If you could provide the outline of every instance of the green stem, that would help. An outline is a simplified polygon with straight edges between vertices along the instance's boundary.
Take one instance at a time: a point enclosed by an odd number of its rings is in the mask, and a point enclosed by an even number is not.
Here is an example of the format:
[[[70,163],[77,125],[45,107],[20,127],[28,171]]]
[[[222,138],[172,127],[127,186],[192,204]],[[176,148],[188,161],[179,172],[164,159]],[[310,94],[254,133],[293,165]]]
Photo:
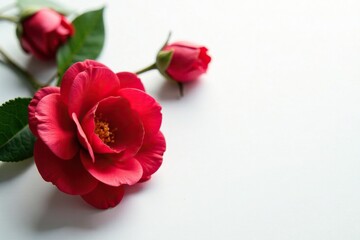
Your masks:
[[[38,90],[39,88],[43,87],[32,75],[21,67],[16,63],[0,48],[0,55],[4,56],[3,57],[3,62],[15,69],[16,71],[25,77],[34,89],[34,90]]]
[[[135,72],[135,74],[136,74],[138,75],[151,70],[156,69],[157,69],[156,63],[155,63],[151,65],[148,65],[150,66],[144,68],[140,70]]]
[[[0,20],[4,20],[18,24],[16,23],[20,22],[18,20],[18,18],[11,16],[0,15]]]
[[[183,97],[184,96],[184,92],[183,83],[179,82],[177,82],[178,87],[179,91],[180,97]]]

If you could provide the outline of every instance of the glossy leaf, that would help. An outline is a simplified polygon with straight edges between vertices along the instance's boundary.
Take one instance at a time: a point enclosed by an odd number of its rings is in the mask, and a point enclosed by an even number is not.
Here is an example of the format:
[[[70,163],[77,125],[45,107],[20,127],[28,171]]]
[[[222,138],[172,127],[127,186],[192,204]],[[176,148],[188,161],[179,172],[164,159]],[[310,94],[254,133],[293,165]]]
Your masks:
[[[58,51],[57,56],[57,60],[58,72],[60,77],[58,83],[60,86],[61,78],[62,76],[69,66],[76,62],[80,61],[84,61],[86,59],[96,59],[100,54],[104,44],[105,34],[104,30],[103,13],[103,8],[98,10],[87,12],[77,17],[73,22],[75,28],[75,32],[74,36],[70,38],[68,42],[61,47]]]
[[[28,124],[28,106],[30,102],[31,98],[17,98],[7,102],[0,106],[0,161],[11,162],[15,162],[25,160],[33,155],[33,149],[35,140],[34,136],[29,129]]]

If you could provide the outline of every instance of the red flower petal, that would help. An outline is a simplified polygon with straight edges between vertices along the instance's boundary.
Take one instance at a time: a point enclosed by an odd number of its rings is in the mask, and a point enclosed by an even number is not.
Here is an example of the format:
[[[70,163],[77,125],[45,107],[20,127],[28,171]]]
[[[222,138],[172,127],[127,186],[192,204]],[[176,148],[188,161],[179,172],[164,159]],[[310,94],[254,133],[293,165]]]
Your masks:
[[[35,116],[35,110],[40,100],[44,97],[50,94],[54,93],[58,93],[60,92],[60,88],[56,87],[45,87],[36,92],[28,107],[28,113],[29,123],[29,127],[33,134],[38,137],[37,128],[38,121],[37,120]]]
[[[133,185],[139,181],[142,175],[142,168],[139,162],[133,158],[125,159],[126,160],[121,159],[121,154],[101,154],[95,155],[95,162],[92,162],[91,157],[83,152],[81,152],[81,159],[84,166],[91,175],[100,181],[108,185],[115,186],[119,186],[123,184]]]
[[[38,135],[56,156],[62,159],[72,159],[76,154],[79,150],[79,146],[76,134],[76,127],[74,123],[68,116],[66,107],[60,98],[60,94],[53,93],[46,96],[41,99],[38,103],[35,112],[35,116],[38,122],[37,127]]]
[[[82,62],[78,62],[69,67],[68,70],[64,73],[61,84],[61,96],[63,101],[68,104],[70,91],[71,88],[77,75],[82,72],[89,68],[106,68],[106,66],[96,61],[92,60],[86,60]]]
[[[202,47],[200,48],[199,61],[203,68],[206,73],[208,66],[208,65],[211,61],[211,57],[207,54],[208,49],[206,47]]]
[[[89,142],[85,133],[75,113],[73,113],[72,116],[72,118],[76,125],[77,129],[77,135],[80,142],[82,146],[86,149],[87,149],[88,153],[89,153],[91,158],[94,163],[95,159],[94,153],[92,147]]]
[[[169,45],[168,45],[162,50],[168,51],[173,50],[174,52],[169,66],[167,70],[168,71],[172,73],[173,72],[185,72],[189,69],[190,69],[193,64],[198,58],[200,51],[197,47],[187,43],[181,42],[183,43],[177,43]]]
[[[69,97],[69,101],[68,110],[69,114],[75,113],[81,122],[84,115],[96,104],[101,100],[107,97],[115,95],[120,85],[119,81],[117,77],[110,69],[106,68],[95,68],[89,67],[86,71],[82,72],[75,78],[70,90]]]
[[[118,146],[117,149],[113,149],[108,145],[103,142],[95,133],[95,114],[98,107],[98,103],[85,115],[80,126],[83,130],[84,134],[84,138],[88,139],[90,140],[86,140],[91,147],[97,153],[119,153],[126,149],[125,148],[124,146]]]
[[[120,95],[128,100],[130,104],[132,109],[136,111],[139,115],[143,124],[146,134],[156,134],[159,130],[162,120],[161,107],[156,101],[156,100],[146,93],[136,89],[121,89],[119,92]]]
[[[93,190],[97,185],[98,181],[89,174],[82,165],[78,154],[72,159],[68,161],[64,161],[52,153],[45,143],[38,139],[35,144],[34,151],[34,160],[40,174],[46,182],[51,182],[58,187],[58,189],[68,194],[76,195],[80,195],[85,194]]]
[[[129,72],[120,72],[116,74],[117,76],[120,81],[120,87],[123,88],[134,88],[138,89],[142,91],[146,91],[145,90],[144,86],[141,81],[137,76],[136,74]]]
[[[38,35],[44,32],[49,32],[54,31],[59,25],[60,27],[61,19],[61,15],[53,10],[49,9],[44,9],[42,10],[37,12],[28,18],[23,21],[23,24],[24,30],[28,29],[32,29],[32,34],[38,34]],[[45,18],[48,21],[44,21]]]
[[[125,150],[121,158],[126,158],[134,156],[141,147],[144,135],[143,127],[138,115],[131,110],[128,101],[121,97],[109,97],[101,101],[90,111],[85,116],[81,124],[94,151],[98,153],[118,153]],[[113,142],[104,143],[95,132],[95,118],[98,118],[98,121],[106,122],[110,128],[110,131],[113,135]]]
[[[166,149],[166,144],[165,139],[162,133],[159,130],[158,134],[151,136],[146,136],[144,139],[143,145],[135,157],[140,163],[143,169],[143,174],[142,179],[146,179],[154,173],[159,169],[162,163],[163,157],[163,155]]]
[[[122,185],[118,187],[109,186],[101,183],[99,183],[97,187],[91,192],[85,195],[80,196],[86,201],[86,202],[96,208],[103,209],[107,209],[113,207],[114,207],[119,204],[123,197],[124,193],[124,186]]]
[[[195,50],[200,48],[204,46],[200,45],[198,45],[198,44],[186,41],[176,41],[178,42],[174,42],[169,45],[168,45],[164,48],[169,47],[177,47],[182,48],[193,49]]]

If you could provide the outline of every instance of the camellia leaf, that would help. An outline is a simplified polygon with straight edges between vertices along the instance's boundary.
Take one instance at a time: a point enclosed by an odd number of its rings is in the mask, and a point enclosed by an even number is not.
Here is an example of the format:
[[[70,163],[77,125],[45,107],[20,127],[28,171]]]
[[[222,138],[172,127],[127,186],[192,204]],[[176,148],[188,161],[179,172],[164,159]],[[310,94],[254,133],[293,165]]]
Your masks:
[[[31,100],[30,98],[17,98],[7,102],[0,106],[0,161],[9,162],[15,162],[25,160],[33,155],[33,149],[35,140],[35,136],[31,132],[28,126],[28,106]]]
[[[65,15],[67,15],[71,13],[72,12],[69,8],[58,3],[50,0],[17,0],[17,5],[21,12],[26,11],[28,11],[30,8],[32,11],[36,11],[42,8],[50,8]]]
[[[100,54],[104,44],[105,34],[103,18],[103,8],[98,10],[87,12],[81,15],[74,19],[73,24],[75,28],[75,35],[68,39],[70,40],[60,48],[57,53],[57,62],[59,77],[58,85],[60,85],[61,79],[62,76],[69,66],[76,62],[80,61],[84,61],[86,59],[96,59]]]

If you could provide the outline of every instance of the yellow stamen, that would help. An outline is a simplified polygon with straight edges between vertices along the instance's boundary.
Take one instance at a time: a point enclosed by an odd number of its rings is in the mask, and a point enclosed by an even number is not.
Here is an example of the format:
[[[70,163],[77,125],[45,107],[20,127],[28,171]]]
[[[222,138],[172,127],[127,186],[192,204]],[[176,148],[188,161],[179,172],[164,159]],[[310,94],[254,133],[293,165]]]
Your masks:
[[[100,139],[106,144],[110,143],[114,143],[115,139],[115,134],[113,133],[117,130],[115,129],[111,129],[108,122],[103,120],[99,120],[101,119],[97,117],[95,119],[95,134],[97,134]]]

